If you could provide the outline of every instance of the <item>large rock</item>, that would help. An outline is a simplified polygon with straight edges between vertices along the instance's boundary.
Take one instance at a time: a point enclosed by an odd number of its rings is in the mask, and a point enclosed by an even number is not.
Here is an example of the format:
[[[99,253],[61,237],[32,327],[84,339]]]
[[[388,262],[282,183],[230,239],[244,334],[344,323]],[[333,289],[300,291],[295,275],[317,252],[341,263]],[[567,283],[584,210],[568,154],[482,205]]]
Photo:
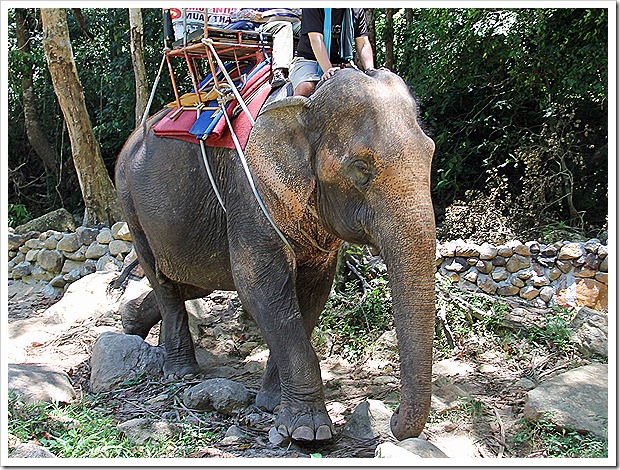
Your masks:
[[[93,244],[96,240],[97,237],[101,230],[94,228],[81,226],[76,229],[76,234],[81,244],[87,246]]]
[[[64,258],[61,252],[57,250],[51,250],[43,249],[38,253],[37,257],[37,261],[40,266],[44,269],[51,272],[55,273],[59,273],[63,265]]]
[[[152,346],[142,340],[139,336],[106,332],[98,337],[93,347],[91,359],[91,375],[90,379],[92,391],[96,393],[112,390],[123,382],[134,379],[143,374],[152,375],[161,375],[165,359],[164,348]]]
[[[557,426],[563,428],[571,428],[581,432],[588,432],[602,438],[606,439],[608,434],[608,364],[590,364],[566,372],[544,382],[527,394],[527,400],[524,410],[524,417],[531,421],[549,420]]]
[[[65,209],[62,208],[43,215],[15,228],[16,233],[21,234],[32,231],[44,232],[48,230],[55,230],[61,232],[71,232],[76,230],[75,223],[71,214]]]
[[[30,443],[25,443],[19,445],[12,450],[7,457],[12,458],[38,458],[36,459],[45,458],[55,458],[57,457],[45,448],[39,445]]]
[[[447,455],[433,444],[423,439],[417,438],[411,438],[402,441],[396,444],[389,442],[381,444],[375,449],[375,458],[448,458]]]
[[[94,273],[83,278],[70,285],[61,299],[41,314],[22,320],[13,321],[8,326],[8,337],[12,347],[7,349],[8,360],[14,362],[25,362],[24,352],[34,343],[46,343],[62,334],[75,324],[79,324],[88,319],[96,318],[115,308],[115,302],[106,293],[108,285],[115,277],[115,273]]]
[[[231,415],[245,408],[251,404],[253,397],[244,385],[234,381],[222,378],[209,379],[187,390],[184,395],[183,402],[188,408],[206,411],[213,410]]]
[[[608,318],[606,314],[586,307],[580,309],[570,325],[571,333],[570,338],[576,345],[581,354],[587,357],[594,355],[604,357],[608,357]]]
[[[65,372],[46,365],[24,364],[8,364],[8,388],[14,392],[26,403],[31,404],[46,402],[53,402],[70,403],[76,398],[76,394],[68,376]]]
[[[446,377],[441,376],[434,382],[432,386],[431,407],[435,412],[440,414],[446,411],[460,407],[464,400],[470,399],[470,394],[455,384],[449,379]]]
[[[82,246],[79,241],[76,233],[68,233],[70,234],[65,234],[62,238],[58,243],[56,248],[61,251],[69,252],[72,253],[78,250]]]
[[[112,236],[114,239],[118,239],[127,241],[131,242],[132,240],[131,234],[129,230],[128,226],[126,222],[116,222],[111,228]]]
[[[418,457],[434,459],[445,459],[449,457],[445,454],[433,444],[423,439],[415,438],[416,437],[402,441],[395,445],[407,450]]]
[[[369,399],[358,405],[344,427],[342,435],[358,439],[393,439],[393,435],[390,427],[390,421],[392,413],[381,401]]]
[[[123,432],[129,441],[137,445],[141,445],[145,443],[149,440],[158,441],[166,441],[180,434],[182,429],[176,424],[165,421],[157,420],[157,421],[144,418],[136,418],[122,423],[117,426],[119,430]]]
[[[116,256],[120,254],[125,255],[129,253],[132,249],[132,245],[130,242],[123,240],[119,240],[113,239],[109,244],[109,251],[112,256]]]

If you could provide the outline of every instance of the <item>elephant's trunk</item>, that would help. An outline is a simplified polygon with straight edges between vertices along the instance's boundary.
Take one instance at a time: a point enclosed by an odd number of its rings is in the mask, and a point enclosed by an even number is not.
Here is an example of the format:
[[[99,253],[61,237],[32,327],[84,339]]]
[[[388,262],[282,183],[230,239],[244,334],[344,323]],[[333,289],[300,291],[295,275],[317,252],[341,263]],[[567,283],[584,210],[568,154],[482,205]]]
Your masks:
[[[382,255],[387,265],[391,283],[394,316],[400,355],[401,399],[399,407],[392,417],[391,428],[394,436],[400,440],[421,435],[430,411],[431,393],[432,353],[435,317],[434,267],[435,263],[435,226],[432,206],[429,198],[412,198],[405,207],[414,208],[407,212],[407,220],[403,220],[402,215],[394,215],[395,224],[385,224],[385,220],[382,228],[377,227],[383,235],[379,243]]]

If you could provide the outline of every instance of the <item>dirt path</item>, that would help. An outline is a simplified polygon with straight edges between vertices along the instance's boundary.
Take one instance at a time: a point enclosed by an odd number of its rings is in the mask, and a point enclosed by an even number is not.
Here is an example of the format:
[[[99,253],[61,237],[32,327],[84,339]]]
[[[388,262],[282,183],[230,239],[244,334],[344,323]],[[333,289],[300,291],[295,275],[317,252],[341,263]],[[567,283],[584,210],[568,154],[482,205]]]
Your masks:
[[[451,354],[435,351],[433,408],[424,436],[451,457],[526,457],[530,449],[514,444],[527,388],[545,373],[561,371],[571,361],[559,355],[536,356],[540,351],[529,351],[526,342],[507,342],[501,349],[491,348],[484,336],[471,333]],[[326,457],[372,457],[377,443],[337,437],[331,444],[307,448],[291,445],[287,450],[269,443],[268,432],[274,416],[251,408],[237,417],[214,416],[206,417],[182,407],[180,398],[184,389],[201,381],[197,380],[171,385],[155,379],[101,395],[118,422],[145,416],[172,419],[183,416],[222,436],[233,424],[242,431],[243,437],[221,441],[193,456],[295,457],[317,452]],[[255,324],[243,313],[235,293],[216,292],[204,300],[205,314],[198,323],[197,358],[205,373],[203,378],[222,377],[242,382],[249,390],[258,391],[268,353]],[[357,405],[367,399],[380,400],[389,407],[395,407],[399,400],[399,374],[394,332],[386,332],[355,364],[324,352],[321,362],[327,407],[338,434]],[[111,310],[82,322],[52,341],[30,344],[24,362],[60,364],[69,374],[79,395],[89,393],[90,351],[95,340],[103,331],[122,332],[119,316]],[[45,297],[43,286],[11,281],[9,285],[9,323],[39,317],[55,301]],[[158,332],[155,328],[146,341],[156,346]]]

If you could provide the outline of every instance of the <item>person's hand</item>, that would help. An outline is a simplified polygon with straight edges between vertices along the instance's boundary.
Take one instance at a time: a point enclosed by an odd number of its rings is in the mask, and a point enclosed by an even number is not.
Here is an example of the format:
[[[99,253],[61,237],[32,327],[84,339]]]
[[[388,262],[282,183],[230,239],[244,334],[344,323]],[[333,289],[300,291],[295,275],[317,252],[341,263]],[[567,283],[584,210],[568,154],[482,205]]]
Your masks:
[[[332,77],[340,68],[338,67],[331,67],[323,74],[320,80],[320,81],[324,81]]]

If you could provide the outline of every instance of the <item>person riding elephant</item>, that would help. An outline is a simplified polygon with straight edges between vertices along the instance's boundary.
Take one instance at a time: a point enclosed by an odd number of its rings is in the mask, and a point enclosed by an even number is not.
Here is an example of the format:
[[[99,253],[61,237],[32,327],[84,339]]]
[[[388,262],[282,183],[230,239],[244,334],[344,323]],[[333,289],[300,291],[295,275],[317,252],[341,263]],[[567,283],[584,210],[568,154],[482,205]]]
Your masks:
[[[317,83],[328,79],[344,66],[349,64],[353,58],[353,41],[363,70],[370,70],[374,68],[374,62],[372,49],[369,39],[364,9],[303,8],[302,13],[302,24],[299,42],[290,69],[290,78],[294,88],[294,94],[307,97],[313,93]]]
[[[221,205],[207,175],[199,146],[191,142],[157,137],[151,128],[170,111],[162,110],[133,132],[119,155],[116,168],[116,187],[133,239],[138,259],[153,288],[142,303],[151,310],[144,313],[143,324],[124,331],[144,335],[162,318],[162,342],[166,352],[164,373],[168,378],[200,373],[189,328],[184,300],[201,297],[215,290],[236,290],[245,309],[256,320],[270,352],[260,391],[255,399],[259,407],[276,412],[275,430],[297,441],[321,441],[333,438],[334,430],[326,409],[319,362],[309,339],[329,295],[336,268],[337,254],[342,241],[370,245],[380,253],[388,267],[400,357],[401,399],[390,424],[398,440],[420,435],[430,411],[432,350],[435,319],[434,286],[435,256],[435,226],[430,191],[430,168],[435,145],[419,126],[416,103],[404,81],[390,71],[343,69],[319,86],[311,97],[293,96],[265,105],[250,134],[244,162],[234,150],[207,147],[207,158],[222,200]]]

